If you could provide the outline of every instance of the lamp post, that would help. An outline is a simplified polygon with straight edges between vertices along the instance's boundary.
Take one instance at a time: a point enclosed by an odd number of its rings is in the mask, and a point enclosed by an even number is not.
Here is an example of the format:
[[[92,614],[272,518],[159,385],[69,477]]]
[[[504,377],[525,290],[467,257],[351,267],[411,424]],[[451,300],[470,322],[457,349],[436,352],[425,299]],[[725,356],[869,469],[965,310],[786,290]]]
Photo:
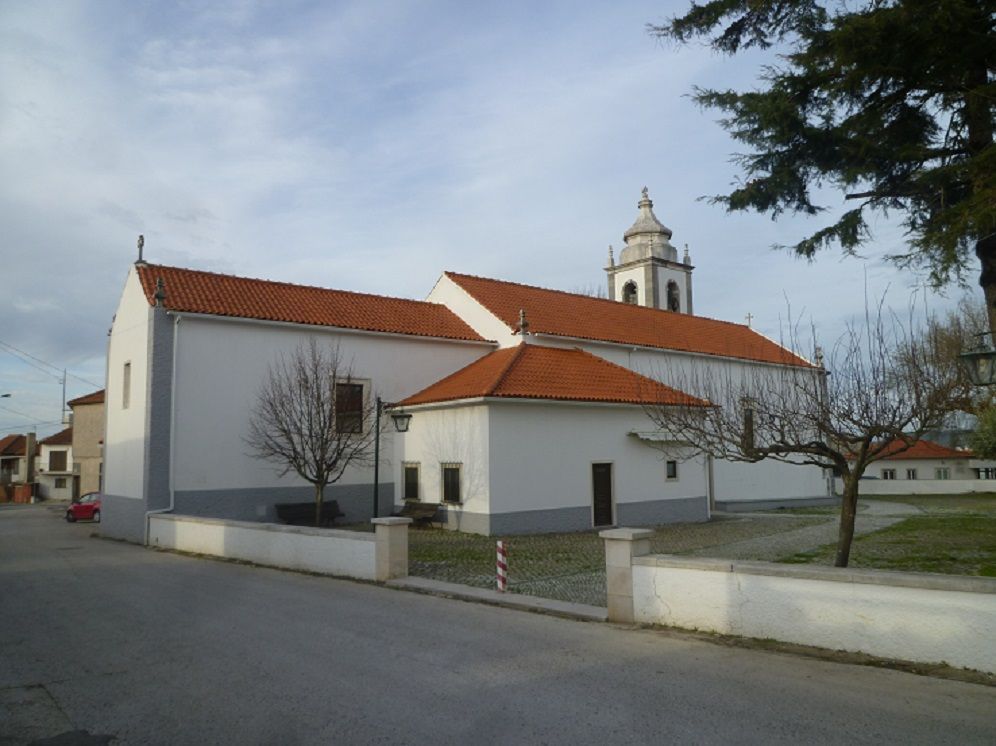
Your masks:
[[[376,400],[375,427],[375,452],[373,504],[373,517],[377,519],[379,510],[379,472],[380,428],[380,420],[382,411],[385,407],[389,408],[393,405],[383,403],[382,399],[378,396]],[[391,413],[392,421],[397,432],[403,433],[408,431],[409,426],[412,415],[401,411]]]
[[[996,384],[996,350],[987,338],[991,337],[991,332],[984,332],[974,335],[978,338],[976,344],[970,349],[963,352],[959,355],[962,366],[974,386],[988,386]]]

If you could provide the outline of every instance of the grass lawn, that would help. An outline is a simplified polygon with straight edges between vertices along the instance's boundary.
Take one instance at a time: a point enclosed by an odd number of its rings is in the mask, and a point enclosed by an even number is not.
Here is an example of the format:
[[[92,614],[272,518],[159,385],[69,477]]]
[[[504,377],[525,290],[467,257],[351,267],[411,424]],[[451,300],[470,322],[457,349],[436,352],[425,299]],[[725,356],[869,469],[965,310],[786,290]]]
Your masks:
[[[851,548],[850,567],[996,577],[996,495],[988,493],[976,495],[933,495],[881,497],[882,501],[907,503],[921,507],[925,514],[912,516],[890,527],[856,539]],[[813,551],[795,554],[781,559],[782,562],[832,564],[835,546],[828,545]]]
[[[966,512],[996,512],[996,493],[976,493],[965,495],[939,495],[935,494],[913,495],[877,496],[873,498],[860,498],[869,502],[882,501],[904,503],[917,506],[929,513]]]

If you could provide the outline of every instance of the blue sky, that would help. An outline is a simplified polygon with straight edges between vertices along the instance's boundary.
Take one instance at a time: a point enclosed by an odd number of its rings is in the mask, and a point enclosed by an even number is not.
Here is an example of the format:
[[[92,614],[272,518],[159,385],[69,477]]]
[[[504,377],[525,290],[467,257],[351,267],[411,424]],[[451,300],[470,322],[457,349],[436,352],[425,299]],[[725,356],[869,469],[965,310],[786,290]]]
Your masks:
[[[608,244],[619,248],[645,184],[678,249],[688,243],[694,264],[696,313],[742,323],[749,312],[755,328],[777,339],[789,312],[830,342],[863,307],[865,291],[904,309],[924,278],[892,267],[882,257],[902,250],[902,232],[883,221],[863,259],[844,259],[831,251],[809,264],[770,248],[801,239],[815,224],[797,219],[726,213],[697,199],[726,190],[738,173],[729,158],[738,149],[708,111],[699,110],[687,97],[693,85],[749,88],[763,56],[720,57],[699,46],[671,49],[648,37],[644,25],[683,11],[687,3],[661,2],[123,2],[8,2],[0,6],[0,274],[0,394],[0,435],[37,425],[42,433],[55,431],[61,397],[58,373],[10,353],[9,345],[69,371],[68,396],[86,394],[103,381],[106,335],[140,232],[151,262],[421,299],[446,269],[570,290],[602,286]],[[931,308],[941,310],[953,301],[930,293]],[[827,192],[827,206],[839,208],[838,195]]]

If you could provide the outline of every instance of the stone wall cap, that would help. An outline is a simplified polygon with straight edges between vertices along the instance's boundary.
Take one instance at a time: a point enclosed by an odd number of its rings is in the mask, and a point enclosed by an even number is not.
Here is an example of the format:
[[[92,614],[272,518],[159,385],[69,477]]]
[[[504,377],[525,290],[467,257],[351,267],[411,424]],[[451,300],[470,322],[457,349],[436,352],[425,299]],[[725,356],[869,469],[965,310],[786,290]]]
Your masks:
[[[392,516],[390,517],[384,517],[374,518],[370,521],[375,525],[387,525],[389,526],[394,525],[411,524],[414,520],[409,517]]]
[[[622,527],[618,528],[608,529],[599,532],[599,536],[604,539],[616,540],[633,541],[649,538],[653,535],[654,531],[647,529],[631,528]]]
[[[900,571],[859,568],[838,568],[826,566],[789,564],[666,555],[649,555],[632,559],[634,565],[721,572],[749,575],[768,576],[858,584],[916,588],[957,592],[996,594],[996,578],[973,576],[946,575],[934,573],[913,573]]]

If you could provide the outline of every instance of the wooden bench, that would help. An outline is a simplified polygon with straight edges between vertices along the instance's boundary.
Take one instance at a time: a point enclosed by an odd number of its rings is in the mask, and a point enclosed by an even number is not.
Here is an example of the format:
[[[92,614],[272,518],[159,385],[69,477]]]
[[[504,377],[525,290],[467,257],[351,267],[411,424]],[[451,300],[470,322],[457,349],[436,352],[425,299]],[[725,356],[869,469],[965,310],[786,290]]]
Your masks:
[[[315,526],[315,502],[303,502],[301,503],[294,503],[274,504],[279,521],[291,525]],[[341,512],[336,500],[324,500],[321,507],[320,526],[333,526],[336,518],[344,517],[345,514]]]
[[[440,505],[439,503],[429,503],[409,500],[411,501],[406,501],[402,509],[393,514],[394,516],[411,518],[414,524],[431,523],[436,516]]]

